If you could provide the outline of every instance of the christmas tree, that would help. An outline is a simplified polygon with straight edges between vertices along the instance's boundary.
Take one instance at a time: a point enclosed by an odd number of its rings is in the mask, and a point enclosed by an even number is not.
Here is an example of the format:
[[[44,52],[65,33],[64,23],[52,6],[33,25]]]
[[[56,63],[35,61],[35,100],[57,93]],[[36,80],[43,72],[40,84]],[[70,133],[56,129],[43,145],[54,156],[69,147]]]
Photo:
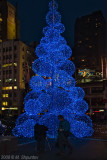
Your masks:
[[[46,125],[50,130],[46,133],[50,137],[55,137],[57,134],[59,120],[58,122],[58,114],[62,115],[70,122],[71,126],[71,131],[74,136],[79,137],[91,136],[93,133],[92,122],[90,118],[85,114],[88,109],[88,105],[84,99],[85,94],[83,89],[75,86],[75,80],[72,76],[75,71],[75,66],[73,62],[67,59],[72,55],[71,49],[67,44],[66,40],[61,36],[65,29],[64,25],[61,22],[61,14],[57,11],[58,7],[57,3],[54,0],[49,3],[49,11],[46,17],[46,21],[48,26],[43,29],[43,33],[44,35],[36,49],[36,53],[39,58],[34,61],[32,68],[36,75],[32,77],[29,83],[31,90],[24,98],[24,108],[25,112],[18,117],[15,128],[13,130],[13,135],[17,136],[32,137],[34,136],[34,125],[37,123]],[[39,119],[38,117],[41,113],[42,115]]]

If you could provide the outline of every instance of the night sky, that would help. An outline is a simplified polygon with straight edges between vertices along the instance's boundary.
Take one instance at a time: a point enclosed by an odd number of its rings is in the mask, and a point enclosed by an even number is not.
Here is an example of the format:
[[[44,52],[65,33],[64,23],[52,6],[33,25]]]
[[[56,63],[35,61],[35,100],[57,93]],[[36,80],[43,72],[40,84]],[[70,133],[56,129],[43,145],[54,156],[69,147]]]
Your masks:
[[[21,40],[27,43],[29,43],[33,41],[38,41],[39,43],[42,36],[42,30],[46,25],[45,21],[45,17],[48,11],[48,4],[50,0],[10,0],[8,1],[15,5],[15,2],[19,3],[18,4],[18,17],[20,21],[21,35]],[[98,10],[101,10],[107,22],[107,0],[57,0],[59,7],[58,11],[61,13],[62,18],[62,22],[65,26],[66,29],[63,35],[67,41],[70,46],[73,47],[74,33],[74,27],[76,18],[79,17],[86,15]]]

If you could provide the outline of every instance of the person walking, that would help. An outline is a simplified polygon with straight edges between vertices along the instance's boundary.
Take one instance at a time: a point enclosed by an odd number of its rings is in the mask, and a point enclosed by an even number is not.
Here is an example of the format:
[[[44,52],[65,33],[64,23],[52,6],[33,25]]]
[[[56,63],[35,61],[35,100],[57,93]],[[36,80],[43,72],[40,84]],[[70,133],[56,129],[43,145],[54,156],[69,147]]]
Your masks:
[[[34,127],[34,135],[37,142],[37,153],[40,154],[45,152],[45,147],[46,135],[46,131],[48,131],[48,128],[46,126],[42,125],[41,125],[37,123]]]
[[[4,136],[5,132],[5,130],[6,126],[2,124],[1,120],[0,122],[0,136]]]
[[[68,147],[70,151],[71,154],[72,152],[72,146],[69,141],[68,138],[68,137],[70,134],[70,124],[67,120],[66,121],[62,115],[59,115],[58,118],[60,122],[59,124],[58,135],[57,141],[57,145],[59,149],[59,153],[58,151],[57,155],[64,155],[65,151],[65,147]]]

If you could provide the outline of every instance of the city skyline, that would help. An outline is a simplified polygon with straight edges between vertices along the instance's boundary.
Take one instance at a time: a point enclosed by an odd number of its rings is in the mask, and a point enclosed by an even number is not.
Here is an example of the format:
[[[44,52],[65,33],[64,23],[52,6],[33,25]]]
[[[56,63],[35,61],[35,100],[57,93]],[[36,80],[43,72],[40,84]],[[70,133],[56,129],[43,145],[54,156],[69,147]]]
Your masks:
[[[18,4],[18,17],[20,21],[21,25],[21,40],[25,41],[25,42],[29,43],[33,41],[38,41],[38,43],[43,35],[42,34],[43,25],[44,26],[46,26],[45,20],[45,16],[48,11],[48,2],[51,0],[42,0],[38,1],[32,0],[31,1],[27,0],[28,1],[22,0],[24,1],[18,0],[10,0],[8,1],[15,5],[16,1]],[[62,16],[62,23],[64,23],[66,29],[63,35],[67,40],[70,46],[73,47],[74,39],[74,29],[76,18],[90,14],[95,11],[100,10],[101,10],[103,14],[106,21],[107,23],[107,14],[106,7],[107,1],[105,0],[100,1],[94,0],[87,0],[89,1],[82,0],[81,2],[78,0],[76,0],[73,2],[69,0],[67,2],[63,0],[57,0],[59,7],[58,11],[59,10]],[[69,19],[71,15],[71,20],[69,20]],[[107,31],[107,26],[106,29]]]

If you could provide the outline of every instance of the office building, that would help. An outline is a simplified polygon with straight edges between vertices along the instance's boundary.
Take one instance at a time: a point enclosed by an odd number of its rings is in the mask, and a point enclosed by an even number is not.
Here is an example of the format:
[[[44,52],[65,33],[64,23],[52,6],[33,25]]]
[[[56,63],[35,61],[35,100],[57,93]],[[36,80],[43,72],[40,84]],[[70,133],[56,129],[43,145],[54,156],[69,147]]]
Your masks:
[[[10,3],[6,0],[0,0],[0,42],[10,39],[19,39],[20,37],[20,24],[17,18],[17,6],[16,8]]]
[[[2,113],[0,114],[8,116],[11,115],[17,115],[23,112],[23,108],[24,104],[23,103],[25,94],[26,84],[29,82],[30,78],[30,73],[29,71],[31,67],[31,58],[28,57],[30,56],[34,53],[34,49],[30,47],[21,41],[17,40],[10,40],[0,43],[0,108]],[[28,60],[30,59],[30,61]]]
[[[85,81],[87,78],[87,82],[92,81],[90,80],[101,79],[102,77],[102,62],[101,57],[104,56],[105,56],[106,50],[105,52],[106,38],[106,25],[105,20],[101,11],[96,11],[89,15],[83,16],[84,17],[77,18],[75,25],[75,33],[73,55],[75,59],[74,63],[76,64],[77,72],[77,77],[84,80],[81,81]]]

